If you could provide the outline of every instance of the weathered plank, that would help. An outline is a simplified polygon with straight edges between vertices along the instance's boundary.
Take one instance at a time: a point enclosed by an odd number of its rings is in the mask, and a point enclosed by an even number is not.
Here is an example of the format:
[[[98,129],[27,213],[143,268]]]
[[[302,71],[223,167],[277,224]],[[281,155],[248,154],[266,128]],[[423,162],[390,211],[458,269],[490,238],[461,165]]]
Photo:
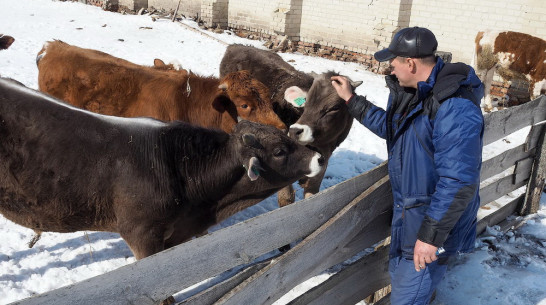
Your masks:
[[[503,221],[509,216],[513,214],[517,211],[518,206],[519,206],[523,203],[524,195],[521,195],[510,202],[506,204],[495,212],[488,215],[479,220],[477,224],[477,235],[482,234],[485,230],[486,226],[493,226],[498,224]]]
[[[523,186],[525,186],[530,175],[530,171],[519,175],[510,175],[503,178],[497,180],[480,189],[480,193],[481,205],[482,206],[511,192]],[[514,182],[514,176],[518,179]]]
[[[392,216],[392,210],[390,210],[386,213],[384,213],[372,220],[372,222],[360,231],[351,242],[350,242],[339,250],[348,253],[353,253],[355,254],[372,245],[386,238],[390,235],[390,223]],[[223,296],[227,292],[226,288],[229,287],[233,288],[236,285],[240,283],[245,279],[249,277],[251,273],[254,273],[263,268],[262,264],[268,264],[272,259],[276,259],[276,257],[260,263],[260,266],[252,266],[244,270],[244,275],[241,276],[237,275],[220,283],[206,289],[206,290],[179,303],[176,305],[208,305],[212,304]]]
[[[386,295],[381,299],[377,302],[373,303],[373,305],[388,305],[392,304],[390,302],[390,293]]]
[[[373,220],[359,232],[356,235],[350,242],[342,247],[341,251],[348,253],[353,253],[355,254],[369,247],[374,245],[390,236],[391,223],[392,217],[392,208],[385,213],[381,214]]]
[[[53,305],[70,304],[91,305],[105,303],[128,304],[155,304],[169,296],[188,287],[239,265],[246,264],[262,255],[310,234],[339,211],[339,210],[387,173],[386,162],[366,173],[331,187],[310,198],[282,208],[258,216],[243,222],[190,241],[110,272],[86,280],[17,302],[12,304],[28,304]]]
[[[530,126],[545,120],[546,118],[546,96],[542,96],[532,101],[521,105],[508,108],[501,111],[492,112],[484,116],[485,122],[485,130],[483,142],[485,146],[506,136],[524,127]]]
[[[353,305],[362,300],[376,291],[390,284],[390,278],[388,272],[388,247],[383,247],[372,253],[361,258],[345,267],[344,269],[332,276],[324,282],[308,291],[292,301],[287,305],[330,305],[334,304],[339,305]]]
[[[237,273],[233,276],[194,295],[180,302],[176,303],[176,305],[208,305],[212,304],[219,299],[225,294],[245,280],[249,277],[269,264],[272,260],[276,258],[277,256],[264,261],[252,264],[241,271]]]
[[[379,215],[388,212],[392,205],[392,194],[388,177],[384,177],[355,199],[327,222],[280,258],[261,270],[255,275],[227,294],[215,304],[271,304],[285,294],[294,286],[330,267],[351,257],[353,253],[349,254],[339,251],[341,247],[351,241],[359,231]]]
[[[546,121],[543,121],[539,123],[534,125],[533,125],[527,137],[525,150],[527,151],[536,147],[537,147],[540,136],[545,132],[546,125]]]
[[[535,151],[534,149],[530,150],[526,150],[526,143],[506,151],[494,157],[487,160],[483,161],[482,166],[480,177],[480,180],[483,181],[502,172],[511,167],[518,161],[529,157],[534,155]]]
[[[532,169],[534,158],[525,158],[527,159],[523,159],[516,162],[515,165],[514,171],[512,177],[512,183],[515,184],[521,181],[527,180],[530,176],[531,171]]]
[[[519,212],[521,215],[525,215],[532,214],[537,212],[540,205],[540,199],[545,185],[546,177],[546,153],[545,134],[546,133],[542,132],[537,144],[537,152],[533,163],[533,167],[528,185],[527,186],[525,201],[522,208]]]

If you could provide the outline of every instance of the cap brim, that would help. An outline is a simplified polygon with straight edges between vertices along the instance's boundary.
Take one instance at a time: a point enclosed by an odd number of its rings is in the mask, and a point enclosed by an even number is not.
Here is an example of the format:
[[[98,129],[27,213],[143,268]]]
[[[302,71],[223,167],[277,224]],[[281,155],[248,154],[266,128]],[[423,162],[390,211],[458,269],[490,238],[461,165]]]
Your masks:
[[[398,56],[394,54],[388,49],[384,49],[384,50],[379,51],[374,54],[374,58],[378,61],[381,62],[390,60]]]

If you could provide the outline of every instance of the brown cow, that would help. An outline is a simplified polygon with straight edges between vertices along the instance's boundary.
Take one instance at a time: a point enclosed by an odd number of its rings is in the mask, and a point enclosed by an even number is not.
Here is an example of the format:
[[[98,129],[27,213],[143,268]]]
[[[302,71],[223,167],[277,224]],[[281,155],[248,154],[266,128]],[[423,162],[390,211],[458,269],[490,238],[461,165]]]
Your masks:
[[[533,99],[546,92],[546,41],[542,39],[523,33],[507,31],[503,32],[489,31],[483,31],[478,33],[475,40],[476,48],[474,62],[477,74],[484,83],[485,87],[485,96],[484,107],[486,111],[492,110],[493,106],[490,92],[494,74],[496,73],[501,76],[504,80],[509,81],[516,79],[524,79],[530,83],[530,97]]]
[[[272,94],[271,100],[275,111],[290,129],[289,135],[302,144],[306,144],[321,153],[327,163],[333,152],[347,136],[352,126],[353,118],[349,113],[344,101],[337,94],[331,83],[330,77],[337,74],[330,72],[319,75],[311,75],[297,70],[285,61],[277,54],[270,51],[242,45],[229,45],[220,64],[220,75],[227,75],[236,71],[245,70],[250,71],[251,75],[266,85]],[[326,170],[326,165],[320,174],[312,178],[303,177],[299,182],[304,189],[304,197],[307,198],[318,192]],[[293,190],[290,185],[279,192],[278,197],[279,206],[283,206],[294,202],[295,198]],[[354,89],[363,82],[351,82]]]
[[[221,80],[213,77],[203,77],[185,70],[178,71],[165,68],[155,68],[138,65],[96,50],[79,48],[60,41],[52,41],[45,44],[37,57],[39,89],[78,107],[98,113],[126,117],[135,117],[146,116],[165,121],[181,120],[208,128],[219,128],[229,133],[238,121],[244,119],[270,125],[285,131],[286,126],[273,111],[269,99],[267,88],[260,82],[251,78],[247,71],[241,71],[227,75]]]
[[[0,50],[3,50],[9,48],[9,46],[16,40],[12,37],[7,35],[0,34]]]

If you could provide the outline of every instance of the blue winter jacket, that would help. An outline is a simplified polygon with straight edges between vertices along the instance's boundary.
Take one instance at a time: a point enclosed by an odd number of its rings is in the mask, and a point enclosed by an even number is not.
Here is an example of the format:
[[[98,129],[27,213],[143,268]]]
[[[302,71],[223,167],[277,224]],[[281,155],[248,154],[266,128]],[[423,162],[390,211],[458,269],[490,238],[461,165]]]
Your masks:
[[[445,249],[444,257],[459,252],[467,252],[473,250],[476,234],[477,212],[480,205],[479,190],[484,124],[482,112],[479,106],[483,93],[483,85],[470,66],[461,63],[449,64],[437,57],[437,63],[426,82],[419,82],[417,89],[401,87],[394,75],[387,76],[386,81],[390,91],[389,99],[386,111],[374,105],[361,96],[354,96],[348,102],[349,111],[356,119],[373,132],[387,141],[389,174],[394,199],[390,257],[403,256],[412,260],[414,247],[417,239]]]

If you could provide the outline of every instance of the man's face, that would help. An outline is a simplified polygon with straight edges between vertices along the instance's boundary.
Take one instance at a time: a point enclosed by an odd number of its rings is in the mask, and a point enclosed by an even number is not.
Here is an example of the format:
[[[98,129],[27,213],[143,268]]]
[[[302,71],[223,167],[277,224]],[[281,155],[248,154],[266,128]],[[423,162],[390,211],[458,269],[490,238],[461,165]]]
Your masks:
[[[414,73],[412,73],[414,67],[414,63],[412,58],[401,57],[397,57],[389,61],[392,70],[391,75],[395,75],[398,79],[399,83],[402,87],[414,87],[414,83],[416,83],[414,80]]]

